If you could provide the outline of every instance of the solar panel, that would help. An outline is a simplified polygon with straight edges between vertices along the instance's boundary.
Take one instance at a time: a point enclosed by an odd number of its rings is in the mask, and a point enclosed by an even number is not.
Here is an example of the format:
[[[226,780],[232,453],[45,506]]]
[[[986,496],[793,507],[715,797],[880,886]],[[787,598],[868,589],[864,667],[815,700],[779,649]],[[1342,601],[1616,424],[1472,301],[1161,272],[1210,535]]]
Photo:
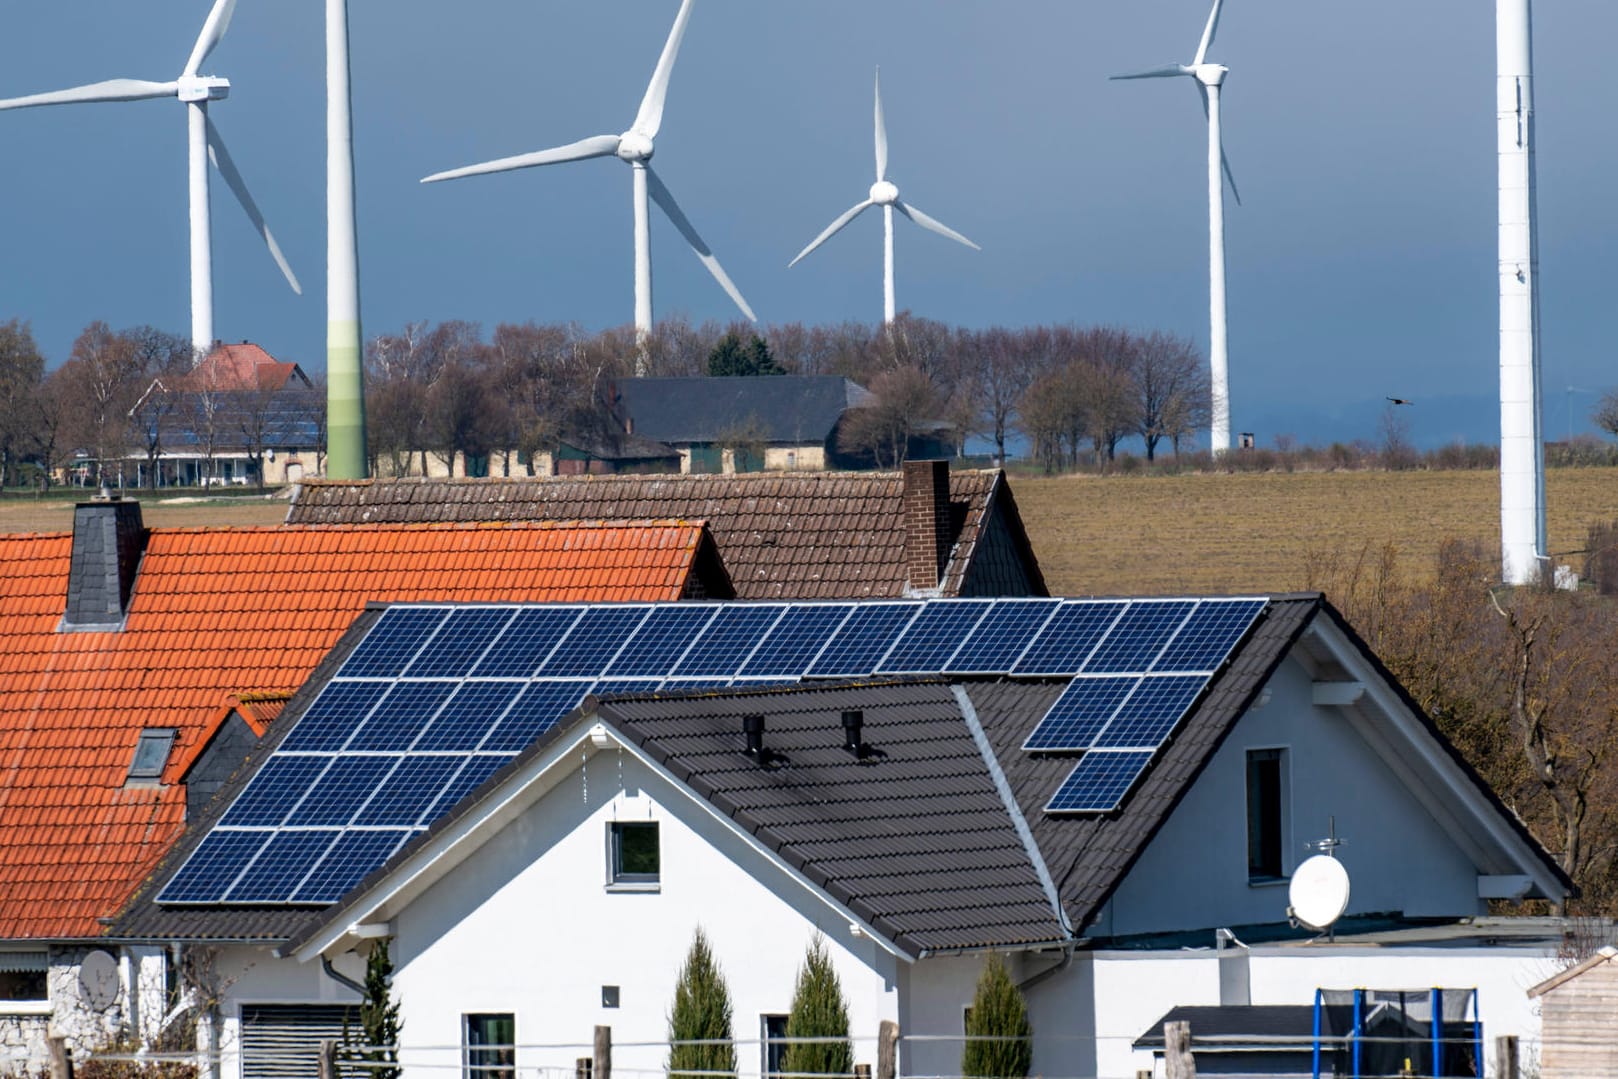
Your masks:
[[[1126,606],[1122,601],[1081,601],[1063,603],[1014,667],[1012,673],[1026,675],[1060,675],[1077,671]]]
[[[929,604],[913,619],[904,633],[894,644],[877,668],[879,673],[931,673],[945,670],[949,659],[986,613],[991,605],[988,601],[969,601]]]
[[[1151,760],[1152,752],[1143,750],[1096,750],[1088,751],[1053,795],[1043,810],[1049,814],[1109,812],[1117,808]]]
[[[222,817],[158,896],[163,903],[322,903],[335,900],[576,708],[587,694],[681,693],[727,686],[791,686],[806,678],[945,673],[1068,680],[1066,688],[1026,740],[1027,751],[1085,753],[1050,807],[1055,814],[1113,809],[1262,611],[1264,600],[1160,601],[1009,599],[851,602],[510,605],[395,605],[382,614]]]
[[[1113,716],[1120,704],[1142,680],[1134,676],[1115,677],[1076,678],[1068,686],[1028,737],[1022,748],[1026,751],[1076,751],[1088,749],[1096,736]]]

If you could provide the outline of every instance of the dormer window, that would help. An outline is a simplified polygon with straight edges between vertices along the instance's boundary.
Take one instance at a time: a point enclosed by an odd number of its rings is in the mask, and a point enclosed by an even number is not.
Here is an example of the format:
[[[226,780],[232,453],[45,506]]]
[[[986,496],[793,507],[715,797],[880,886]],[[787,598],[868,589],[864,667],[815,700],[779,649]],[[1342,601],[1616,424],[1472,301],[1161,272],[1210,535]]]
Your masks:
[[[155,782],[160,779],[166,764],[175,739],[176,730],[172,728],[149,728],[140,733],[126,780]]]

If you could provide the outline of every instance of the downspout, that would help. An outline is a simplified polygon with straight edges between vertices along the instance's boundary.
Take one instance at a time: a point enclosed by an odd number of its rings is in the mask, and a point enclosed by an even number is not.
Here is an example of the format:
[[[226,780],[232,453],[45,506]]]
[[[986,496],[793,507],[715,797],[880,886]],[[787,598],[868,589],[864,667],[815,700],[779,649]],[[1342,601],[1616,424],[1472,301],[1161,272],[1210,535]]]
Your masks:
[[[1018,991],[1024,993],[1031,988],[1047,980],[1064,971],[1071,965],[1077,945],[1076,940],[1070,939],[1062,944],[1062,959],[1050,967],[1033,975],[1017,984]]]
[[[344,975],[335,968],[328,956],[322,953],[320,957],[321,967],[328,977],[351,990],[363,999],[366,994],[364,985]]]

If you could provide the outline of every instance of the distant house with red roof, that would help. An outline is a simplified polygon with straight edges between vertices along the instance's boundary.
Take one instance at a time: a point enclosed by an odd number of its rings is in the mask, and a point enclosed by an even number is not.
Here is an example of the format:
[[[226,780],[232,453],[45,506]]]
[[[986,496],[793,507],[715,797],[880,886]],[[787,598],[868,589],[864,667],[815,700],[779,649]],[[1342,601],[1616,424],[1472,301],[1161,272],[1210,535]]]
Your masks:
[[[135,501],[81,504],[72,534],[0,536],[0,803],[0,1012],[34,1024],[25,1040],[38,1052],[56,999],[111,916],[178,836],[188,815],[209,798],[369,602],[645,601],[732,595],[728,577],[701,522],[461,524],[146,530]],[[114,1009],[102,1013],[106,1031],[73,1031],[84,1045],[131,1019]]]

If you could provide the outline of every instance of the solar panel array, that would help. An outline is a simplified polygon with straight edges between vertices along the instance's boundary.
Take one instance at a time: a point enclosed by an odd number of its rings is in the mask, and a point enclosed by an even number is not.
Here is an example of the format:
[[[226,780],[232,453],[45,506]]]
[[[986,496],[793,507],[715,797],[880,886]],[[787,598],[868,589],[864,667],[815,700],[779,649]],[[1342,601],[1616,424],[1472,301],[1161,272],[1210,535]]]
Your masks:
[[[674,692],[741,686],[797,684],[801,679],[929,674],[1073,679],[1023,746],[1028,751],[1085,754],[1045,810],[1053,814],[1114,810],[1263,608],[1263,599],[1165,600],[928,600],[924,601],[437,606],[396,604],[385,611],[158,897],[163,904],[323,905],[333,903],[592,694]]]

